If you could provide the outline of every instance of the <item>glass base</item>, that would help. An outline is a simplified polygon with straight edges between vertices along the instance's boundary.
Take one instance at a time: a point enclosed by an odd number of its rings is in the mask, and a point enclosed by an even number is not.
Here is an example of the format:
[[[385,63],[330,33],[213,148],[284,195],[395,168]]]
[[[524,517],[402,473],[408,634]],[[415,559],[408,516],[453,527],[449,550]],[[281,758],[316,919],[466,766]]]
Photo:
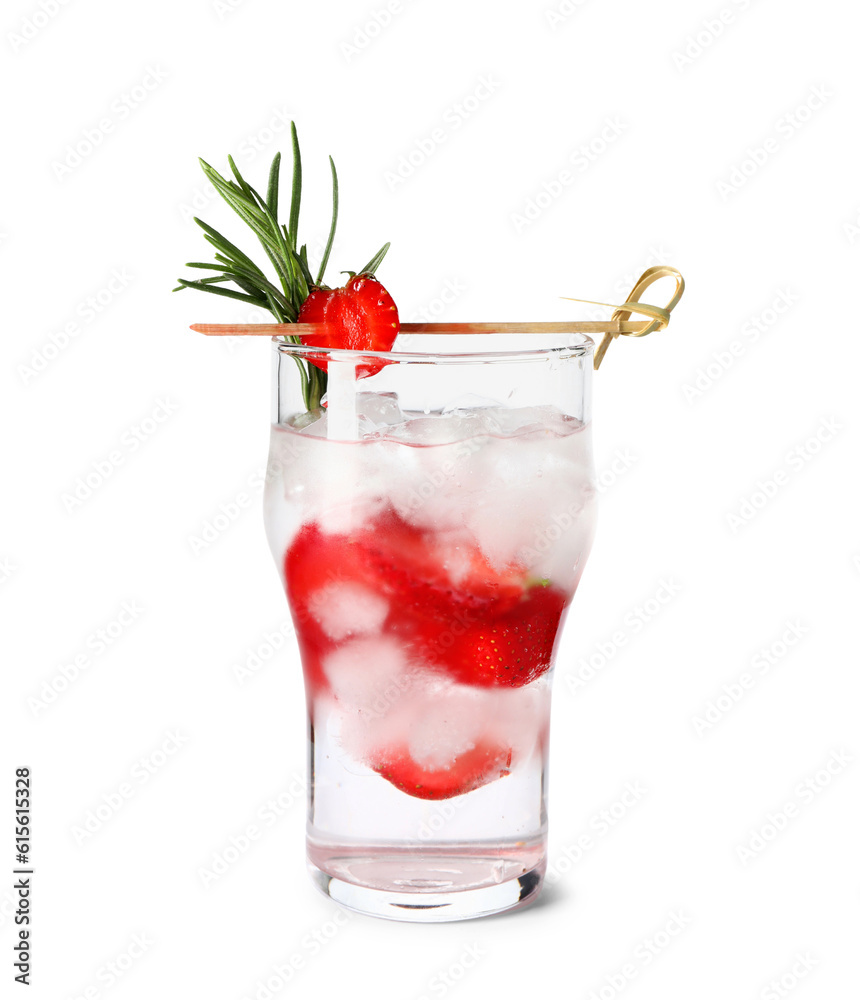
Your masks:
[[[400,921],[426,923],[473,919],[520,908],[535,900],[540,892],[546,867],[545,857],[531,868],[495,857],[487,857],[454,855],[406,863],[403,854],[381,855],[331,859],[327,866],[338,874],[327,873],[309,860],[308,865],[313,881],[322,892],[343,907],[367,915]]]

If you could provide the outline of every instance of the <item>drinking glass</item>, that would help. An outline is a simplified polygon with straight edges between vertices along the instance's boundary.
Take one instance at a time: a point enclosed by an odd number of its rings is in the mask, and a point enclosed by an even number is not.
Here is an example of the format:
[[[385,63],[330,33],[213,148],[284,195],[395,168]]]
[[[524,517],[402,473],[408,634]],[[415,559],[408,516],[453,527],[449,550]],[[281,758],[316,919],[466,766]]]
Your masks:
[[[287,594],[301,654],[308,711],[308,866],[317,885],[339,904],[366,914],[418,922],[468,919],[519,907],[537,896],[546,867],[548,742],[552,669],[560,631],[590,548],[596,513],[590,426],[592,340],[580,334],[533,335],[515,341],[503,334],[476,336],[420,338],[424,350],[361,354],[274,341],[274,411],[265,500],[266,533]],[[327,368],[327,393],[307,410],[308,366]]]

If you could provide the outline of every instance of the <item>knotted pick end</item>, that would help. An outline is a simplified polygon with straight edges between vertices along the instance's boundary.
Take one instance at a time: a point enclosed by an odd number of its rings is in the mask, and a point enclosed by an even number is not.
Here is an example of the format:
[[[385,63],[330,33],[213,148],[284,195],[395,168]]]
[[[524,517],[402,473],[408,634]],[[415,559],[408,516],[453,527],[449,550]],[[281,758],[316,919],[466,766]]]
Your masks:
[[[672,311],[684,293],[685,287],[684,278],[678,270],[668,265],[659,265],[648,268],[640,277],[623,305],[617,305],[589,300],[571,299],[570,300],[605,306],[614,310],[612,318],[613,323],[626,320],[634,313],[649,317],[651,321],[645,328],[637,332],[606,331],[594,355],[593,364],[595,371],[599,368],[612,341],[619,335],[641,337],[668,327]],[[639,302],[640,297],[648,287],[662,277],[672,277],[675,281],[675,290],[669,302],[663,307]]]

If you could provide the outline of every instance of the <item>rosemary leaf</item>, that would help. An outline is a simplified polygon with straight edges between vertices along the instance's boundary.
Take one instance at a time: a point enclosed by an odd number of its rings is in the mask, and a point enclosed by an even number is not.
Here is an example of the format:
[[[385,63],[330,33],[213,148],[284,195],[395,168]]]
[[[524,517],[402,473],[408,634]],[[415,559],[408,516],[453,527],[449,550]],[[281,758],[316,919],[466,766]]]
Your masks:
[[[250,268],[255,268],[257,267],[252,260],[216,230],[195,216],[194,220],[205,232],[207,240],[219,249],[241,261]]]
[[[190,263],[185,266],[219,270],[227,275],[241,278],[252,290],[253,294],[265,297],[267,293],[273,295],[282,306],[289,308],[289,304],[284,294],[263,276],[237,265],[194,263]]]
[[[337,173],[333,159],[330,155],[329,158],[332,175],[333,199],[332,219],[329,234],[320,266],[316,282],[317,286],[322,284],[325,272],[329,259],[335,235],[337,225],[339,205],[339,194]]]
[[[278,211],[279,187],[279,174],[281,158],[281,153],[277,151],[271,165],[268,183],[267,196],[267,202],[272,216],[277,219]]]
[[[314,285],[313,277],[309,267],[306,245],[303,245],[300,250],[296,258],[300,266],[305,285],[308,290]]]
[[[289,232],[291,242],[294,248],[298,243],[298,227],[302,189],[302,169],[300,149],[295,124],[291,122],[291,135],[293,155],[293,176],[290,211]]]
[[[235,178],[239,186],[246,196],[250,197],[249,185],[247,184],[236,166],[234,161],[231,155],[228,155],[228,163]]]
[[[183,288],[196,288],[200,290],[244,301],[257,306],[266,308],[267,304],[265,299],[257,298],[245,293],[236,292],[230,289],[222,288],[217,288],[210,284],[202,281],[188,281],[184,279],[177,279]]]
[[[387,242],[368,263],[368,264],[357,273],[361,274],[374,274],[382,262],[390,247],[390,242]]]

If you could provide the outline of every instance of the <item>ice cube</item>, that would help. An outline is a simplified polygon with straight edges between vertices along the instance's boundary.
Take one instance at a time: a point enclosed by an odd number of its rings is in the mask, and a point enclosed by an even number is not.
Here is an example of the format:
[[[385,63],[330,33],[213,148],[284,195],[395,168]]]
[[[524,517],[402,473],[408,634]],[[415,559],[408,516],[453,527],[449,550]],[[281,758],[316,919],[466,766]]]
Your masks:
[[[326,438],[328,434],[328,416],[325,409],[321,409],[297,415],[290,421],[290,427],[305,437],[317,437]]]
[[[415,764],[429,771],[451,768],[461,756],[479,745],[511,749],[514,762],[527,758],[545,735],[548,723],[549,683],[542,681],[516,690],[491,687],[475,687],[454,683],[444,678],[425,674],[400,701],[383,723],[373,729],[373,746],[367,752],[370,757],[384,758],[386,751],[404,747]]]
[[[471,393],[468,393],[453,400],[444,407],[442,413],[448,413],[454,411],[465,411],[479,409],[499,408],[503,405],[497,400]]]
[[[461,685],[427,669],[404,668],[389,677],[386,688],[376,681],[377,699],[373,704],[367,696],[358,712],[344,706],[340,721],[340,742],[348,754],[372,767],[392,753],[398,758],[406,752],[418,767],[431,771],[443,770],[456,764],[457,759],[479,745],[511,749],[513,763],[525,760],[547,740],[549,719],[549,678],[542,678],[524,688],[512,689]]]
[[[328,585],[311,595],[309,602],[310,611],[328,637],[338,642],[349,636],[377,632],[382,626],[388,614],[389,604],[385,598],[360,584],[349,582],[336,582]]]
[[[384,705],[397,701],[397,693],[409,688],[411,666],[400,644],[389,636],[371,638],[365,637],[352,640],[326,656],[323,662],[323,668],[336,697],[347,712],[360,712],[377,717],[384,713]]]
[[[539,431],[559,435],[566,435],[579,426],[578,422],[562,413],[556,406],[541,406],[502,408],[495,411],[494,417],[503,436],[515,436],[526,432]]]
[[[532,521],[530,537],[521,551],[521,560],[532,576],[550,580],[563,590],[572,591],[578,583],[585,561],[590,550],[595,524],[595,504],[593,492],[587,487],[564,498],[569,502],[567,506],[557,505],[555,509],[544,511],[542,518]]]
[[[520,561],[519,556],[521,551],[530,540],[535,490],[526,486],[514,486],[504,487],[499,485],[494,492],[488,491],[476,498],[476,502],[471,506],[467,518],[468,528],[481,551],[493,567],[499,571]]]
[[[415,415],[407,414],[408,418],[403,424],[389,432],[390,437],[406,443],[425,446],[450,444],[464,441],[477,436],[498,433],[498,428],[493,415],[495,411],[489,410],[454,410],[449,412],[439,412],[428,415]]]
[[[414,418],[394,431],[396,441],[422,446],[413,448],[400,448],[400,467],[396,476],[392,477],[391,502],[397,512],[403,519],[416,526],[437,531],[460,528],[465,524],[467,512],[472,504],[472,495],[480,493],[486,486],[484,471],[475,460],[476,455],[495,440],[492,413],[477,412],[456,412]]]
[[[325,410],[318,409],[296,414],[289,418],[287,422],[289,427],[297,431],[305,431],[313,424],[325,417]]]
[[[356,412],[360,420],[364,422],[372,429],[387,427],[402,423],[405,419],[398,402],[397,394],[392,392],[361,392],[356,395]]]
[[[386,502],[383,496],[367,496],[356,490],[351,496],[348,492],[345,499],[339,503],[328,501],[323,505],[319,504],[311,505],[311,509],[316,511],[315,521],[324,534],[347,535],[359,530],[376,519],[386,506]]]
[[[514,764],[523,761],[546,740],[548,735],[550,704],[550,679],[545,676],[525,687],[515,689],[495,688],[486,691],[483,713],[487,723],[482,737],[493,743],[510,746],[511,751]]]
[[[356,639],[328,656],[323,665],[341,713],[339,740],[344,749],[353,759],[364,762],[371,766],[381,746],[405,743],[410,731],[420,718],[431,695],[428,691],[426,670],[410,661],[400,644],[390,637]]]
[[[498,570],[513,562],[523,564],[536,575],[555,579],[558,572],[570,579],[565,567],[577,563],[583,542],[580,526],[591,521],[591,488],[590,457],[584,435],[568,433],[562,437],[540,430],[524,430],[522,434],[502,440],[490,440],[474,454],[475,477],[482,485],[469,505],[467,524],[482,551]],[[553,572],[542,572],[549,567]]]
[[[417,527],[437,531],[457,528],[464,524],[469,488],[469,452],[463,450],[465,446],[459,445],[429,448],[412,448],[396,446],[399,460],[396,470],[386,485],[392,506],[400,517]]]
[[[453,686],[441,699],[428,701],[410,731],[407,744],[410,756],[419,766],[432,770],[450,767],[460,755],[475,747],[485,725],[480,708],[480,697],[460,686]]]
[[[383,483],[387,468],[384,455],[379,449],[380,441],[348,442],[305,440],[298,434],[304,453],[286,469],[284,477],[288,485],[288,497],[302,505],[306,518],[315,520],[324,532],[332,534],[344,534],[355,530],[375,515],[384,501]]]

